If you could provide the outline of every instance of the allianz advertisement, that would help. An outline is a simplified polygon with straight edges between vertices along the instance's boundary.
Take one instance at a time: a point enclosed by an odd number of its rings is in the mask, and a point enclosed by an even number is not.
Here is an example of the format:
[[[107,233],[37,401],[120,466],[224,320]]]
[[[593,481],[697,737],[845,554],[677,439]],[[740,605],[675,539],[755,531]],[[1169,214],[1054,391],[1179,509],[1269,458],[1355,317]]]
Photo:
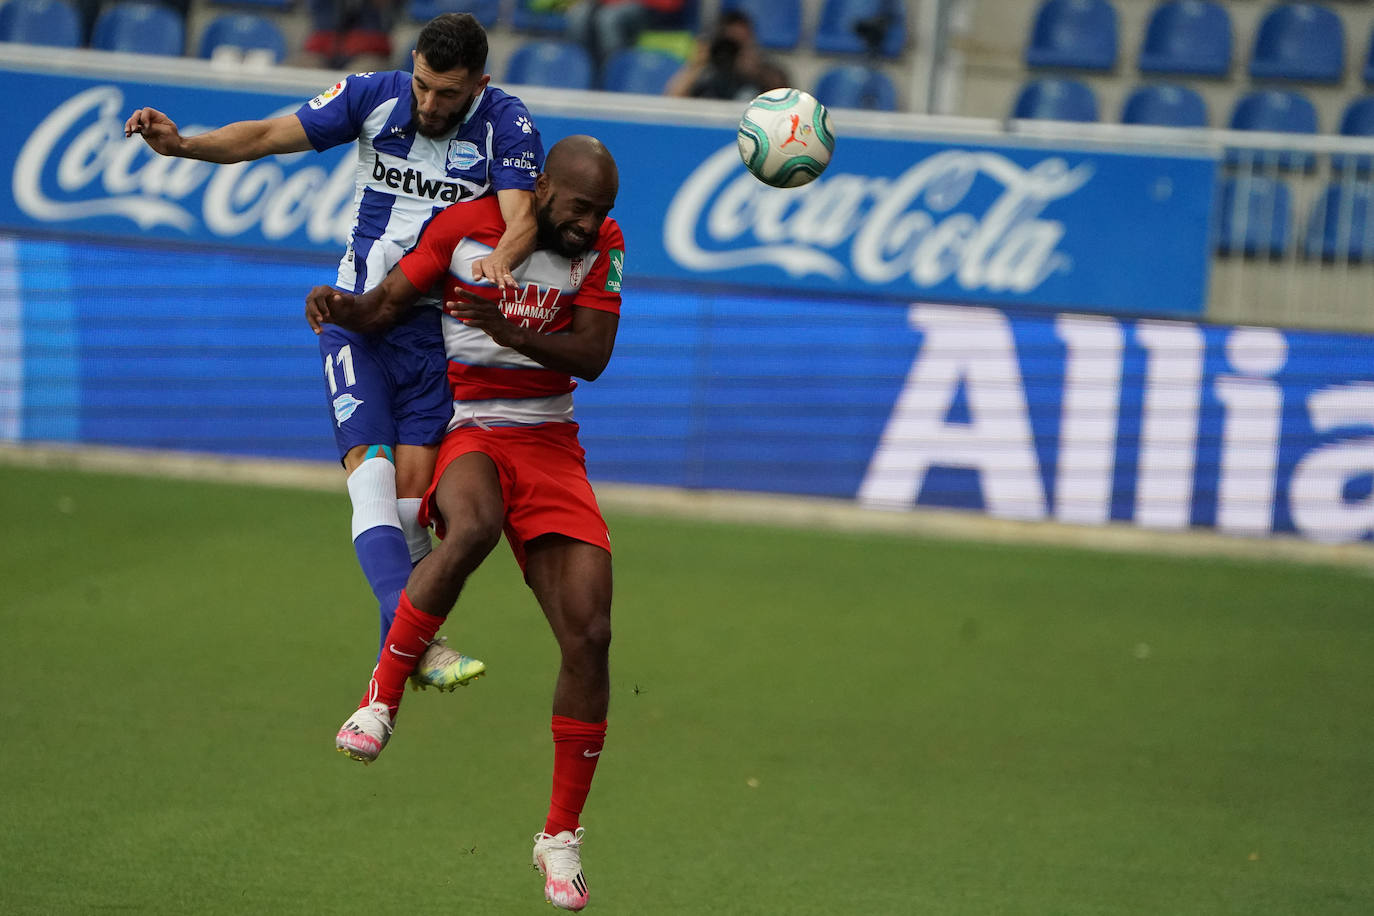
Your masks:
[[[743,171],[729,127],[616,121],[604,106],[569,118],[567,106],[531,104],[547,145],[569,133],[591,133],[603,139],[619,161],[622,191],[616,212],[632,250],[627,271],[640,276],[809,292],[866,292],[889,298],[1033,305],[1141,314],[1201,315],[1207,282],[1209,218],[1215,167],[1212,159],[1079,151],[1040,145],[989,145],[986,137],[933,143],[845,134],[842,116],[835,116],[838,139],[834,160],[823,177],[806,188],[783,192],[763,185]],[[355,160],[351,147],[230,165],[161,159],[121,132],[128,114],[144,104],[162,109],[188,134],[235,120],[288,113],[325,86],[304,87],[293,95],[38,74],[10,68],[4,73],[10,128],[0,140],[0,160],[10,171],[0,190],[0,225],[16,228],[337,255],[346,242],[352,213]]]

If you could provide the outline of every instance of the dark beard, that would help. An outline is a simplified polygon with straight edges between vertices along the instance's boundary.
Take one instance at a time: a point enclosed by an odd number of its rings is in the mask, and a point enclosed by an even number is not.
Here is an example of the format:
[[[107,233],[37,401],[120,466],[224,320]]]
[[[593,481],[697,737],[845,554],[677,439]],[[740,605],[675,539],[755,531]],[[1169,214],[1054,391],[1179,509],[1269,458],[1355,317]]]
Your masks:
[[[410,106],[411,121],[419,135],[430,137],[437,137],[442,136],[450,132],[460,124],[472,105],[471,98],[467,105],[450,117],[438,131],[431,131],[424,128],[420,119],[417,104],[413,94],[412,95]]]

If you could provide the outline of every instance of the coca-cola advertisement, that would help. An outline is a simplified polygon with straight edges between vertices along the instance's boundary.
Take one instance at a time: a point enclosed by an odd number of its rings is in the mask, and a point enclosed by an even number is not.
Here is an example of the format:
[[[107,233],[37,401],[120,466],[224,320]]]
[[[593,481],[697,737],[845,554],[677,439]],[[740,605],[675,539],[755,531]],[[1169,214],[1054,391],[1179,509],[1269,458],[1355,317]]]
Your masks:
[[[616,106],[548,104],[534,92],[529,102],[547,146],[568,133],[590,133],[603,139],[620,163],[621,193],[615,213],[628,239],[630,276],[727,283],[731,286],[870,294],[883,298],[1064,307],[1141,314],[1199,315],[1204,307],[1215,160],[1194,155],[1148,156],[1094,148],[1072,149],[979,134],[923,139],[846,133],[843,112],[834,116],[838,142],[829,169],[811,185],[786,191],[765,186],[743,170],[732,127],[712,121],[691,125],[667,112],[658,123],[616,118]],[[0,140],[11,173],[0,194],[0,226],[336,255],[347,242],[357,160],[348,147],[229,165],[159,157],[121,131],[129,111],[146,104],[166,111],[186,133],[236,120],[290,112],[321,87],[304,87],[296,94],[73,77],[8,70],[4,77],[12,101],[11,128]]]

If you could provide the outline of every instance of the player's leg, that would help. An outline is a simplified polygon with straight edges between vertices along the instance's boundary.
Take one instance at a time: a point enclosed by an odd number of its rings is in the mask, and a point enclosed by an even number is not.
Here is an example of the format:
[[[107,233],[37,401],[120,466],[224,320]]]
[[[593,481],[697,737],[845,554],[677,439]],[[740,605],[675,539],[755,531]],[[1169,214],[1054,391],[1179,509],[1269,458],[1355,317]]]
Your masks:
[[[491,458],[479,452],[445,453],[440,456],[439,477],[431,496],[443,535],[437,547],[416,566],[405,589],[401,593],[394,619],[358,710],[346,721],[336,737],[336,748],[353,758],[370,763],[388,741],[406,681],[430,646],[469,576],[501,538],[503,503],[502,483]]]
[[[398,431],[397,460],[398,513],[409,546],[412,564],[417,564],[432,550],[428,524],[419,520],[423,497],[432,484],[439,441],[443,438],[453,411],[451,389],[447,376],[448,361],[444,353],[440,315],[436,309],[419,309],[386,337],[393,354],[391,362],[398,381],[394,410]],[[445,645],[441,636],[424,652],[409,681],[414,689],[434,687],[446,692],[464,686],[485,671],[485,664]]]
[[[555,907],[579,910],[588,902],[588,886],[582,869],[580,848],[583,835],[580,818],[604,744],[609,694],[609,658],[612,578],[610,553],[600,547],[556,534],[535,539],[526,546],[528,579],[557,639],[562,659],[554,693],[552,725],[554,748],[554,764],[550,805],[544,829],[535,838],[533,862],[545,877],[545,896]]]
[[[326,324],[318,338],[324,365],[327,399],[333,418],[336,441],[344,467],[348,473],[347,486],[352,504],[352,540],[360,566],[379,604],[379,640],[388,631],[400,593],[411,570],[410,552],[397,508],[395,453],[397,434],[392,405],[395,387],[382,355],[377,350],[377,340]]]

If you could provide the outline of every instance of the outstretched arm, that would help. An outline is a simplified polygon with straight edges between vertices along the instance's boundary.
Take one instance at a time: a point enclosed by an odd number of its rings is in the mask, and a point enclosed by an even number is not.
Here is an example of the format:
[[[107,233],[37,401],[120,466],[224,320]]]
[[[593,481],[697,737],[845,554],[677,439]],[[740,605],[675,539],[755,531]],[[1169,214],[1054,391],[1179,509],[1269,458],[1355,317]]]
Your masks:
[[[533,251],[536,239],[536,222],[533,192],[519,189],[502,189],[497,191],[498,201],[506,228],[492,253],[474,262],[471,276],[475,280],[486,279],[496,284],[498,289],[515,288],[517,284],[511,270],[525,260]]]
[[[446,312],[466,324],[483,330],[498,344],[515,350],[548,368],[591,381],[596,379],[606,367],[613,351],[619,318],[615,313],[591,308],[574,306],[571,331],[547,334],[507,321],[497,302],[469,293],[462,293],[456,301],[446,301],[443,306]]]
[[[163,113],[153,108],[143,108],[134,112],[125,123],[125,138],[137,133],[141,135],[150,148],[161,155],[201,160],[223,164],[253,160],[269,155],[306,151],[313,149],[301,121],[293,114],[269,119],[236,122],[192,137],[183,137],[174,122]]]
[[[351,331],[371,334],[384,332],[392,327],[418,299],[421,293],[398,266],[392,269],[379,285],[359,295],[343,292],[329,286],[315,286],[306,297],[306,317],[315,333],[319,334],[324,323],[332,323]]]

